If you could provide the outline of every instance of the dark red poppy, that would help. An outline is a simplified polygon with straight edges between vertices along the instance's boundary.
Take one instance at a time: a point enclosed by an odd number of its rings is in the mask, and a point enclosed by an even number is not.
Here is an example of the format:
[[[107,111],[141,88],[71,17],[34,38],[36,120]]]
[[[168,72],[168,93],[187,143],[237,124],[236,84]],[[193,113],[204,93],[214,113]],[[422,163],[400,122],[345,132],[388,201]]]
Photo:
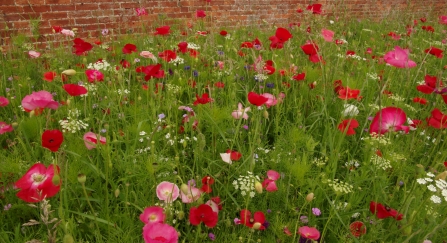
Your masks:
[[[421,17],[423,18],[420,18],[421,23],[422,22],[426,22],[426,18],[425,17]],[[415,21],[417,21],[416,19]]]
[[[392,217],[399,221],[400,220],[402,220],[403,216],[403,214],[401,214],[397,211],[396,210],[382,204],[371,201],[370,204],[370,209],[371,213],[376,214],[379,219],[383,219],[385,218]]]
[[[57,130],[47,130],[43,132],[42,137],[42,146],[52,151],[53,152],[57,152],[61,145],[63,141],[63,133],[60,131],[56,129]]]
[[[121,66],[124,68],[129,68],[131,64],[127,60],[123,59],[120,61]]]
[[[52,82],[57,75],[57,73],[55,72],[49,71],[51,72],[45,72],[44,75],[43,80],[50,82]]]
[[[178,44],[179,50],[177,51],[184,53],[188,52],[187,51],[187,47],[188,43],[186,42],[181,42]]]
[[[428,32],[432,32],[433,33],[435,31],[433,27],[431,26],[422,26],[422,29]]]
[[[71,96],[78,96],[86,94],[89,91],[86,88],[80,85],[74,84],[67,84],[63,85],[64,90]]]
[[[86,42],[80,38],[76,38],[72,41],[74,42],[73,48],[75,48],[75,49],[74,53],[77,55],[86,55],[88,51],[90,51],[93,47],[94,46],[89,43],[90,42]]]
[[[206,193],[211,193],[212,191],[211,185],[214,184],[214,179],[210,176],[208,175],[202,178],[202,184],[201,191],[205,192]]]
[[[307,10],[313,11],[311,12],[314,14],[320,14],[322,13],[321,6],[322,8],[322,4],[318,4],[318,3],[316,4],[308,5]]]
[[[196,13],[196,17],[198,18],[202,18],[206,17],[205,11],[203,10],[197,10]]]
[[[253,48],[253,43],[251,42],[244,42],[241,44],[241,48]]]
[[[262,212],[258,211],[254,213],[253,218],[251,212],[248,210],[244,209],[240,211],[241,223],[245,225],[247,225],[246,226],[254,229],[265,230],[265,225],[264,227],[265,220],[265,216]]]
[[[443,56],[443,50],[439,49],[435,47],[431,47],[427,49],[423,52],[428,53],[437,57],[438,58],[442,58]]]
[[[333,83],[334,89],[334,91],[337,95],[339,91],[339,90],[343,88],[342,80],[335,80]]]
[[[354,119],[345,119],[347,120],[343,120],[338,126],[338,130],[339,130],[349,136],[352,135],[356,134],[356,133],[354,129],[355,127],[356,129],[359,125],[358,121]]]
[[[213,99],[211,98],[209,98],[209,94],[208,93],[204,93],[203,95],[202,93],[202,97],[199,97],[196,93],[196,101],[194,101],[193,105],[204,104],[206,104],[213,101]]]
[[[221,30],[219,34],[222,36],[225,36],[229,33],[227,31],[223,30],[222,31]]]
[[[269,99],[263,96],[253,92],[249,92],[248,97],[248,101],[252,104],[256,106],[261,106],[267,102],[268,100]]]
[[[155,36],[156,35],[169,35],[170,33],[170,26],[161,26],[163,27],[156,28]]]
[[[164,51],[159,53],[158,56],[167,62],[169,62],[177,58],[177,56],[175,52],[171,50],[166,50]]]
[[[211,207],[212,206],[210,206],[206,204],[201,204],[201,205],[196,208],[197,207],[191,207],[190,209],[189,220],[192,225],[199,225],[202,221],[207,227],[212,228],[217,225],[218,219],[218,213],[213,211]]]
[[[350,224],[350,228],[351,234],[355,237],[360,237],[362,235],[366,234],[366,227],[363,222],[359,221],[356,221]]]
[[[128,44],[125,45],[122,50],[123,54],[130,54],[134,52],[137,52],[137,47],[133,44],[128,43]]]
[[[346,55],[351,55],[352,56],[356,54],[355,51],[349,50],[346,52]]]

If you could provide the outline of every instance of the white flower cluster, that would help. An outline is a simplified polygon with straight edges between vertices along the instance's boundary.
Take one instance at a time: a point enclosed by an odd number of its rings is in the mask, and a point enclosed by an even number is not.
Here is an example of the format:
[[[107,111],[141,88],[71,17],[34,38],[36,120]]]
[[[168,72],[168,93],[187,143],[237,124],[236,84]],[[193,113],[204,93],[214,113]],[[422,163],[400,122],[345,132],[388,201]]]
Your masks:
[[[344,193],[346,194],[352,192],[353,186],[345,182],[341,181],[338,179],[334,179],[332,180],[328,179],[325,181],[322,182],[324,183],[328,183],[329,186],[337,193]]]
[[[370,136],[366,137],[363,137],[360,139],[366,142],[371,145],[390,145],[391,143],[389,138],[384,136],[379,136],[378,134],[374,133],[370,134]]]
[[[192,49],[196,50],[200,49],[200,46],[196,44],[192,43],[187,43],[187,47],[188,49]]]
[[[346,161],[345,165],[347,168],[351,168],[353,167],[358,168],[360,165],[358,161],[356,160],[351,160],[347,162]]]
[[[168,133],[165,135],[165,139],[166,139],[168,144],[172,146],[176,143],[182,144],[184,148],[185,147],[186,147],[188,142],[192,141],[197,142],[197,137],[194,136],[191,138],[187,136],[183,137],[184,138],[179,138],[176,136],[171,137],[171,135],[172,134]]]
[[[326,163],[328,161],[328,157],[318,157],[320,158],[315,157],[312,162],[314,164],[319,167],[323,167]]]
[[[268,77],[267,75],[260,73],[261,74],[256,74],[254,77],[255,80],[259,82],[261,82],[265,81]]]
[[[88,83],[84,83],[80,84],[80,85],[86,88],[88,92],[85,94],[79,96],[83,97],[87,97],[89,93],[93,95],[96,95],[97,87],[96,85]]]
[[[240,190],[241,191],[241,195],[244,196],[249,195],[252,199],[255,195],[255,183],[260,181],[260,179],[258,176],[254,176],[252,172],[248,171],[246,176],[239,176],[239,178],[232,183],[236,190]]]
[[[385,170],[391,168],[392,168],[390,161],[386,159],[375,154],[371,156],[371,160],[370,160],[373,165],[377,167],[376,168]]]
[[[126,89],[123,90],[119,89],[118,88],[117,92],[119,95],[128,94],[130,94],[130,91]]]
[[[87,67],[89,69],[101,70],[108,71],[112,68],[108,62],[104,59],[99,61],[98,61],[94,63],[89,63]]]
[[[77,120],[80,114],[80,111],[76,109],[72,110],[71,110],[67,113],[69,113],[67,119],[63,120],[60,120],[59,123],[62,127],[62,132],[68,132],[75,133],[80,130],[85,129],[88,127],[88,124],[81,120]]]
[[[176,93],[180,92],[181,88],[180,86],[173,84],[164,84],[164,85],[168,91],[176,94]]]
[[[398,102],[406,101],[405,100],[405,98],[401,97],[400,96],[396,94],[393,94],[389,96],[389,98]]]
[[[342,116],[347,117],[354,117],[358,115],[359,114],[359,110],[355,105],[349,104],[344,104],[344,110],[342,112]]]
[[[184,63],[184,59],[177,56],[177,57],[169,62],[169,63],[177,65],[179,64],[183,64]]]
[[[334,199],[332,202],[331,200],[331,205],[337,210],[342,210],[346,209],[346,208],[348,204],[347,202],[336,202]]]
[[[428,177],[423,178],[419,178],[416,180],[418,184],[425,185],[427,186],[427,189],[433,193],[430,198],[430,199],[433,203],[440,204],[442,201],[440,196],[442,196],[447,203],[447,182],[443,179],[436,179],[434,174],[430,172],[429,172],[425,175]]]
[[[373,80],[378,80],[381,78],[375,73],[367,73],[367,77]]]

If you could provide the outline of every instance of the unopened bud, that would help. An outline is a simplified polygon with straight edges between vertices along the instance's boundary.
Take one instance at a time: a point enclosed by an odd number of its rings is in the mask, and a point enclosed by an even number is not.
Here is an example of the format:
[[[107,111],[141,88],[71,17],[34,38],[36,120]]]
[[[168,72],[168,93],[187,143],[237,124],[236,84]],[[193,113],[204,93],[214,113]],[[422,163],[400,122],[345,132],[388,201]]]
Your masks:
[[[179,211],[181,212],[178,212],[177,217],[180,221],[181,220],[184,218],[185,214],[183,211]]]
[[[254,187],[255,185],[255,190],[259,193],[261,194],[263,192],[263,188],[262,184],[258,181],[256,181]]]
[[[32,117],[35,115],[35,111],[33,109],[31,112],[30,110],[29,116]]]
[[[120,194],[120,190],[118,187],[114,192],[115,197],[116,197],[117,199]]]
[[[61,73],[68,76],[72,76],[76,74],[76,71],[73,69],[69,69],[65,70]]]
[[[63,243],[73,243],[75,242],[73,236],[70,234],[65,234],[63,238]]]
[[[263,225],[261,223],[257,222],[254,223],[252,228],[256,230],[259,229],[261,229],[259,228]]]
[[[56,186],[60,185],[61,181],[61,179],[59,175],[60,174],[54,174],[53,178],[52,179],[52,183]],[[51,164],[50,166],[52,166]]]
[[[447,176],[447,171],[445,171],[443,172],[438,174],[435,178],[435,180],[440,180],[438,179],[445,180]]]
[[[309,193],[306,197],[306,201],[309,202],[311,202],[314,198],[314,193]]]
[[[264,110],[263,115],[264,118],[267,119],[269,118],[269,114],[267,110]]]
[[[86,181],[86,175],[84,174],[78,174],[78,177],[77,178],[79,183],[84,184]]]
[[[190,190],[188,186],[189,185],[183,184],[182,184],[180,188],[183,193],[187,195],[188,195]]]
[[[14,122],[11,124],[13,128],[17,128],[19,124],[16,122]]]

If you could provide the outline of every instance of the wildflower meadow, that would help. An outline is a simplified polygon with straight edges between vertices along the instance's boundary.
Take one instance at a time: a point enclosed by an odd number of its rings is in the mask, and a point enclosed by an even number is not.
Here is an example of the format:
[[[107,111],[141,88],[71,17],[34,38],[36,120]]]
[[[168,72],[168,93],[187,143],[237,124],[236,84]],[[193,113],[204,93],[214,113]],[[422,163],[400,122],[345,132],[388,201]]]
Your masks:
[[[141,32],[117,35],[113,30],[99,28],[97,37],[78,38],[79,31],[53,25],[53,40],[42,47],[30,37],[14,36],[10,46],[2,48],[0,75],[0,204],[0,242],[148,242],[152,243],[201,242],[386,242],[447,242],[447,64],[444,55],[447,45],[447,16],[406,16],[379,22],[326,15],[322,4],[313,4],[297,10],[297,21],[285,26],[266,23],[256,27],[234,27],[216,26],[207,16],[207,10],[199,10],[192,20],[186,23],[163,19],[141,26]],[[135,15],[146,15],[146,9],[136,9]]]

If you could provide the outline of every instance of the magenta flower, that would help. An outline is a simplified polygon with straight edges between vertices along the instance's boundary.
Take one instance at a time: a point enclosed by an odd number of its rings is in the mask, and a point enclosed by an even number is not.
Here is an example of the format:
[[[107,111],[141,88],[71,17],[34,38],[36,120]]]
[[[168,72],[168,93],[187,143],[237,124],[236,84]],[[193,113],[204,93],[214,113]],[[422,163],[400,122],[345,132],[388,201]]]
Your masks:
[[[175,229],[175,228],[167,224],[161,223],[154,223],[150,224],[146,224],[143,228],[143,238],[146,243],[177,243],[178,241],[178,233]]]
[[[447,25],[447,16],[439,16],[439,24]]]
[[[374,133],[377,134],[383,134],[390,131],[405,131],[405,133],[408,133],[410,127],[402,125],[406,122],[406,116],[405,112],[401,109],[396,107],[386,107],[379,111],[374,117],[369,130],[370,134]]]
[[[301,236],[307,239],[318,240],[320,237],[320,233],[317,229],[313,227],[303,226],[304,227],[300,227],[298,231]]]
[[[30,58],[37,58],[41,56],[41,53],[34,51],[29,51],[28,54]]]
[[[250,107],[244,108],[243,107],[241,103],[238,103],[238,110],[234,110],[231,114],[235,119],[242,119],[240,118],[247,120],[249,117],[247,113],[247,112],[251,110],[251,108]]]
[[[53,100],[53,98],[52,94],[47,91],[38,91],[26,96],[22,99],[22,107],[23,107],[25,111],[29,112],[39,108],[45,109],[43,108],[57,109],[59,106],[58,102]]]
[[[15,187],[19,188],[21,190],[17,193],[17,197],[27,202],[33,203],[38,202],[46,198],[53,197],[60,191],[61,179],[56,186],[53,182],[54,175],[59,173],[59,167],[51,164],[48,168],[44,165],[40,163],[36,163],[15,183]],[[55,168],[57,171],[55,174]]]
[[[159,199],[168,203],[170,203],[176,200],[179,196],[180,191],[177,185],[173,183],[165,181],[163,181],[157,186],[156,191],[157,196]]]
[[[151,206],[153,207],[148,207],[144,209],[143,213],[140,215],[140,219],[143,223],[147,224],[158,223],[164,223],[166,216],[162,207],[156,206]]]
[[[277,104],[277,100],[275,96],[269,93],[264,93],[260,95],[262,96],[266,98],[267,98],[267,102],[264,103],[267,107],[268,108],[272,106],[275,106]]]
[[[0,107],[4,107],[8,105],[9,103],[9,101],[6,97],[0,96]]]
[[[86,146],[88,150],[90,150],[94,148],[96,148],[96,144],[98,144],[98,142],[100,142],[101,144],[105,144],[106,142],[106,138],[92,132],[86,132],[88,133],[84,134],[83,138],[85,145]],[[99,139],[99,141],[98,141],[98,137]]]
[[[334,32],[330,30],[324,29],[322,29],[321,33],[323,37],[326,40],[324,41],[331,42],[333,41]]]
[[[417,64],[413,61],[409,59],[409,50],[407,49],[402,49],[401,47],[397,46],[396,46],[394,50],[389,52],[385,54],[384,58],[385,62],[395,67],[402,68],[409,68],[416,67]]]
[[[12,126],[13,125],[8,124],[4,122],[0,122],[0,134],[3,134],[7,132],[10,132],[14,130]]]
[[[263,188],[270,192],[277,191],[278,189],[275,182],[277,180],[280,178],[280,174],[277,172],[273,170],[269,170],[267,173],[267,177],[269,177],[263,181],[262,184]]]
[[[96,81],[103,81],[104,77],[104,76],[100,71],[96,70],[89,69],[85,71],[86,77],[87,75],[88,80],[90,83],[94,83]]]
[[[135,9],[137,16],[148,15],[148,14],[145,8],[137,8]]]

